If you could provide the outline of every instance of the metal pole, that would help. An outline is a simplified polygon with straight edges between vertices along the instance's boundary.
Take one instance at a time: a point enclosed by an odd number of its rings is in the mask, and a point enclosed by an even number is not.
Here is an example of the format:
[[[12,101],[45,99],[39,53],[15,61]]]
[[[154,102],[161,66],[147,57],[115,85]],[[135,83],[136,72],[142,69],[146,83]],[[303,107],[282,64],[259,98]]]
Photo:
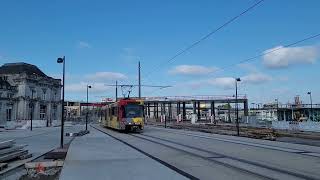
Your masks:
[[[182,117],[182,121],[185,121],[186,119],[186,104],[187,103],[183,102],[183,110]]]
[[[277,109],[276,108],[277,112],[277,120],[279,120],[279,104],[278,99],[275,99],[277,103],[276,107]]]
[[[239,133],[239,126],[238,115],[239,117],[238,110],[238,96],[237,92],[238,94],[237,89],[237,81],[238,81],[236,78],[236,121],[237,135],[237,136],[241,135]]]
[[[118,84],[116,80],[116,102],[118,99]]]
[[[197,114],[198,118],[196,119],[200,120],[201,119],[200,108],[200,101],[198,101],[197,104]]]
[[[31,115],[30,120],[31,118],[30,122],[31,120],[31,125],[30,129],[32,132],[33,124],[33,108],[34,110],[33,105],[34,107],[33,102],[33,95],[34,91],[32,89],[31,103]]]
[[[64,134],[64,95],[65,91],[64,93],[65,87],[65,56],[63,56],[63,82],[62,89],[63,87],[62,92],[62,106],[61,111],[62,109],[61,116],[61,132],[60,147],[63,148]]]
[[[139,90],[138,94],[139,92],[138,96],[140,100],[141,98],[141,71],[140,60],[138,63],[138,81],[139,89],[138,92]]]
[[[167,104],[163,103],[163,115],[165,123],[165,129],[167,127],[166,122],[166,105]]]
[[[87,86],[87,100],[86,98],[87,102],[87,106],[86,117],[86,129],[85,130],[87,131],[88,115],[88,109],[89,111],[88,106],[88,84]]]
[[[313,115],[314,117],[313,113],[313,109],[312,96],[311,91],[309,94],[310,98],[311,108],[311,120],[314,120],[314,118]]]

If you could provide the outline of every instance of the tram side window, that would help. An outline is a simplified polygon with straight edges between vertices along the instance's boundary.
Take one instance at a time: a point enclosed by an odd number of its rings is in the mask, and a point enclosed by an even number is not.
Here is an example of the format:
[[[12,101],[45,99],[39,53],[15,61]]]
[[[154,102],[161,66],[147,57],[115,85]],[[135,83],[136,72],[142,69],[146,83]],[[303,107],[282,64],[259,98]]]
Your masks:
[[[114,113],[114,109],[116,108],[112,107],[111,110],[111,114],[113,117]]]
[[[117,116],[118,112],[118,111],[117,107],[112,107],[111,109],[111,113],[113,116]]]

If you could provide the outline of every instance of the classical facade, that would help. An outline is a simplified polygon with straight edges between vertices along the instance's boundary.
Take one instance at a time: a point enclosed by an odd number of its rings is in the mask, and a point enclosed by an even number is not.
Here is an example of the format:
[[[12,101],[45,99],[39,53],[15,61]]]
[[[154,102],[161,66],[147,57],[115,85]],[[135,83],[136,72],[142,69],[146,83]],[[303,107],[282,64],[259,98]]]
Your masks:
[[[15,121],[19,122],[29,120],[32,118],[34,120],[40,120],[49,126],[55,120],[61,119],[61,80],[50,77],[45,74],[37,67],[33,65],[25,63],[8,63],[0,66],[0,124],[5,124],[9,121]]]

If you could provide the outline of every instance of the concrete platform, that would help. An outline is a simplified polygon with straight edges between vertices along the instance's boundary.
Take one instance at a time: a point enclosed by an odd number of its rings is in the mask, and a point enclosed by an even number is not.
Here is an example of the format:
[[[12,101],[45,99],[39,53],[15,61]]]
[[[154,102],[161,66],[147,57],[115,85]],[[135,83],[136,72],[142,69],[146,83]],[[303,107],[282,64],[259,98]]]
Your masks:
[[[131,148],[120,142],[96,130],[91,128],[89,134],[81,137],[77,137],[71,144],[59,179],[64,180],[71,180],[75,179],[79,180],[84,179],[82,180],[92,179],[97,180],[101,179],[105,180],[110,179],[131,179],[147,180],[151,179],[156,180],[170,179],[174,180],[179,179],[186,179],[185,177],[170,169],[156,161]]]

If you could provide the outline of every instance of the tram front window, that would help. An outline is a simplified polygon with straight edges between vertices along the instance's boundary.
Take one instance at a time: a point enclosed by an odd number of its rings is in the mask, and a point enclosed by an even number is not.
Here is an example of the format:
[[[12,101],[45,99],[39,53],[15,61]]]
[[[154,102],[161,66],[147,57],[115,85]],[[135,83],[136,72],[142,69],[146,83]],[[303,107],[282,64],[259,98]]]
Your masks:
[[[143,115],[143,106],[134,104],[128,104],[130,105],[126,105],[124,109],[125,118],[129,118],[142,117]]]

